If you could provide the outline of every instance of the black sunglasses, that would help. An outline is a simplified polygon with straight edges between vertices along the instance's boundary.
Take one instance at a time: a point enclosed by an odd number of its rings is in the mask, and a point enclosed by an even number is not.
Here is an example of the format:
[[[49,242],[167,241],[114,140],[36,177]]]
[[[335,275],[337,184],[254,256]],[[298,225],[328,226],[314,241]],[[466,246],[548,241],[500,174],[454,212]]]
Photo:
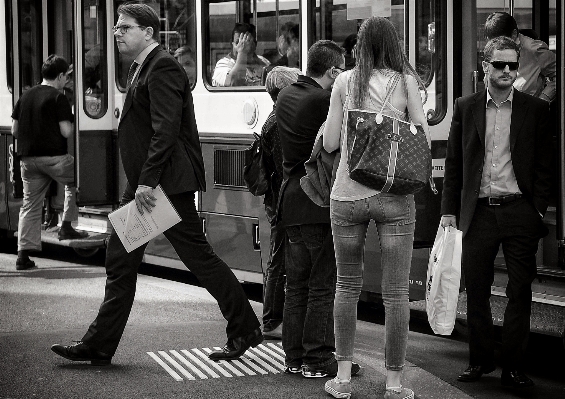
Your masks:
[[[519,62],[496,61],[489,61],[490,64],[496,69],[500,70],[504,70],[508,64],[509,70],[513,71],[517,70],[519,66]]]

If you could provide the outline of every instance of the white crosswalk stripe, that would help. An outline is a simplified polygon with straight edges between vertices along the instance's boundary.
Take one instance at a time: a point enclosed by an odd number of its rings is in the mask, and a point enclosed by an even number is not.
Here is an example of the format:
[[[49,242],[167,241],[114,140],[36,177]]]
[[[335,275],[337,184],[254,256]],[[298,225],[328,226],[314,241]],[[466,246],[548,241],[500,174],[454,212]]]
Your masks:
[[[211,378],[255,376],[259,375],[278,374],[284,370],[284,354],[281,343],[259,344],[256,348],[251,348],[242,356],[238,359],[227,361],[223,360],[215,362],[208,358],[208,353],[221,348],[198,348],[175,350],[163,350],[146,353],[173,378],[177,381],[192,380],[202,380]]]

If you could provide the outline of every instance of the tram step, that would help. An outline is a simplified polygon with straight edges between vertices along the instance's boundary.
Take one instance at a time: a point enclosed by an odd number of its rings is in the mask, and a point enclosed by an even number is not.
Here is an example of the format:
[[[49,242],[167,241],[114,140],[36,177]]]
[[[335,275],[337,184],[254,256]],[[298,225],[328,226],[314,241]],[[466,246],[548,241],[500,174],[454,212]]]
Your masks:
[[[108,234],[93,233],[89,232],[89,236],[83,239],[65,240],[60,241],[58,238],[58,228],[52,228],[41,231],[41,241],[46,243],[63,246],[74,248],[96,248],[105,247],[106,241]]]
[[[565,338],[565,310],[563,306],[552,305],[544,303],[533,302],[530,320],[530,331],[541,334]],[[493,295],[490,299],[493,321],[494,325],[501,326],[504,319],[504,312],[508,299],[505,297]],[[466,325],[467,315],[467,297],[466,292],[462,292],[459,296],[456,319],[459,325]],[[420,317],[427,318],[425,300],[410,302],[410,309],[414,311],[415,317]]]

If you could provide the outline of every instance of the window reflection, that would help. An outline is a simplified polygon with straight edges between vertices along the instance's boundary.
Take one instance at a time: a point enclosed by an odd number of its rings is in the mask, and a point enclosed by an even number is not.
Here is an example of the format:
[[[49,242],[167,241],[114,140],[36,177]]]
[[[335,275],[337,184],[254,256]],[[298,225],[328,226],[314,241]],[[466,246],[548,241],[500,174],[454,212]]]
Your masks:
[[[300,53],[299,2],[274,0],[266,2],[253,0],[218,2],[210,2],[204,12],[208,22],[205,41],[208,45],[206,49],[206,64],[205,68],[208,84],[217,87],[254,87],[262,85],[267,72],[276,65],[300,67]],[[239,43],[241,36],[253,38],[246,44]],[[238,60],[239,48],[245,54]]]
[[[177,59],[187,74],[191,87],[195,86],[197,78],[196,63],[197,50],[196,45],[196,18],[195,14],[196,4],[196,0],[153,0],[151,1],[143,1],[156,10],[161,20],[160,33],[160,45]],[[116,61],[117,59],[116,71],[117,75],[116,78],[118,86],[122,91],[125,91],[128,70],[133,59],[128,59],[118,52],[115,47]],[[122,0],[117,0],[114,7],[116,21],[118,17],[117,12],[118,7],[126,1]]]
[[[97,0],[84,0],[83,5],[83,77],[84,112],[92,118],[100,118],[106,113],[108,100],[107,89],[108,75],[105,45],[108,28],[105,17],[106,13],[105,3]]]
[[[19,43],[20,65],[20,92],[22,93],[41,82],[41,66],[43,62],[42,45],[43,41],[42,30],[42,10],[41,1],[37,0],[19,1],[19,32],[20,38]]]

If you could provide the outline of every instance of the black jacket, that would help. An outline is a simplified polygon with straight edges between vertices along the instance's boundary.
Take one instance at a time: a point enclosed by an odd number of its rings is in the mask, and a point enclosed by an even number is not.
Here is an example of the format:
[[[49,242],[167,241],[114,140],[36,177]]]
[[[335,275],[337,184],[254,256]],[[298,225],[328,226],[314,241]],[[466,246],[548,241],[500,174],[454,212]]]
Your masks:
[[[441,214],[459,215],[459,229],[466,233],[473,217],[479,193],[485,154],[486,91],[456,99],[449,135],[441,207]],[[546,102],[515,90],[513,99],[510,132],[510,144],[513,169],[521,192],[542,215],[547,211],[551,182],[551,159],[552,155],[551,140],[551,131],[548,127],[549,119],[549,108]]]
[[[285,226],[322,223],[330,223],[329,209],[320,207],[313,203],[300,187],[300,178],[306,175],[304,164],[310,157],[319,128],[326,119],[328,114],[331,92],[325,90],[312,79],[308,77],[300,75],[297,82],[283,89],[278,95],[276,111],[277,125],[283,153],[283,175],[284,181],[281,189],[280,210],[281,221]]]
[[[138,185],[145,185],[153,187],[160,183],[165,192],[170,195],[190,191],[205,190],[204,166],[189,83],[185,72],[178,62],[167,52],[159,46],[151,51],[141,66],[138,74],[127,93],[118,129],[119,148],[125,173],[129,184],[135,192]]]

